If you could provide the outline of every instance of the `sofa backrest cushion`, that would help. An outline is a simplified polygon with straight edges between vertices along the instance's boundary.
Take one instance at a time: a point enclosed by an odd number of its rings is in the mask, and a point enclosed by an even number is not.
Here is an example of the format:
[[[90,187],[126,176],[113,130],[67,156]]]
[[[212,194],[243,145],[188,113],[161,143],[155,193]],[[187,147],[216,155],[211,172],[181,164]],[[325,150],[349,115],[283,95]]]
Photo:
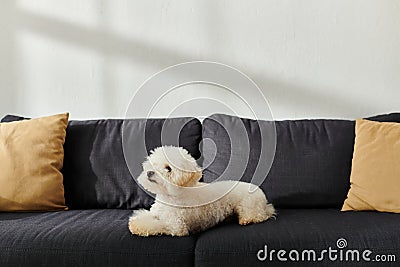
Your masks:
[[[194,118],[172,118],[170,119],[135,119],[127,120],[117,119],[103,120],[69,121],[64,148],[65,153],[63,170],[66,205],[71,209],[121,208],[126,209],[148,208],[153,202],[153,198],[141,189],[133,178],[138,176],[142,170],[141,164],[151,150],[161,145],[178,145],[184,147],[196,158],[200,158],[199,144],[201,137],[201,122]],[[134,158],[130,158],[129,169],[125,160],[122,145],[122,127],[127,127],[127,133],[135,137],[141,137],[145,131],[144,140],[132,144],[129,148],[129,152],[135,154]],[[175,142],[161,142],[161,134],[163,129],[181,129]],[[21,117],[8,115],[1,121],[6,122],[25,119]]]
[[[269,201],[277,207],[304,208],[314,208],[323,207],[340,208],[348,193],[355,133],[355,122],[348,120],[330,120],[317,119],[313,120],[291,120],[275,122],[277,140],[275,157],[267,177],[260,177],[255,180],[264,180],[260,187],[264,190]],[[250,146],[249,160],[241,180],[249,183],[253,178],[253,174],[259,161],[261,136],[259,124],[272,123],[268,121],[258,121],[225,115],[215,114],[203,120],[203,139],[209,138],[214,141],[217,151],[214,159],[209,159],[209,153],[204,152],[204,161],[210,164],[205,168],[203,177],[205,182],[212,182],[219,178],[226,167],[229,160],[230,150],[230,141],[227,131],[223,129],[223,125],[242,122],[246,129]],[[370,120],[400,122],[400,113],[371,117]]]

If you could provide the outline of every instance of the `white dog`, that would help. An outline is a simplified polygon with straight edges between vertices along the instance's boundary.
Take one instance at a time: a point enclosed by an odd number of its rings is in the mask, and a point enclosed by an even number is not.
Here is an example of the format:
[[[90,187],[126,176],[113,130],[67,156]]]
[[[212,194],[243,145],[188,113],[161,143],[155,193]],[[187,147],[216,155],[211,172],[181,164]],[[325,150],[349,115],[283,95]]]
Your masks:
[[[143,164],[143,171],[137,181],[147,190],[157,195],[155,201],[149,210],[136,210],[129,220],[129,228],[132,233],[140,236],[161,235],[183,236],[210,228],[232,215],[237,215],[239,224],[243,225],[262,222],[275,215],[274,207],[268,203],[263,191],[255,185],[236,181],[221,181],[208,184],[198,182],[202,175],[202,170],[186,150],[182,148],[169,146],[156,148]]]

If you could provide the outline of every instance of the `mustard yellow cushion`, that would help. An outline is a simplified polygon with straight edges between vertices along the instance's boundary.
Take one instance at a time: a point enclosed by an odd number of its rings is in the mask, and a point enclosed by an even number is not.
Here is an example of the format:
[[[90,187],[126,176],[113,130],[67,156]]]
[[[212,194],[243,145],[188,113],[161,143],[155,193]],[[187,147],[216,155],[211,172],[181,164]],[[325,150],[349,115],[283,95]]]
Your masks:
[[[356,121],[356,134],[350,181],[351,186],[341,211],[358,210],[375,210],[385,212],[389,212],[400,213],[400,123],[376,122],[360,119]]]
[[[64,153],[63,146],[65,139],[68,120],[68,113],[28,120],[6,123],[0,123],[0,211],[29,211],[60,210],[67,209],[64,197],[63,177],[60,171],[63,165]]]

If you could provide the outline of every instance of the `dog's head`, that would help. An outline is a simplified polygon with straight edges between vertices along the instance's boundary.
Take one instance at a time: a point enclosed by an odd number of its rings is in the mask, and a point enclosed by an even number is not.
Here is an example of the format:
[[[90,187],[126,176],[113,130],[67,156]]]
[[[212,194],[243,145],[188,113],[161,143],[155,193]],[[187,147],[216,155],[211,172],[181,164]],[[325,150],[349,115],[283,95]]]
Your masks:
[[[184,148],[169,146],[165,146],[154,149],[143,164],[143,171],[138,178],[138,182],[147,190],[155,194],[164,195],[168,195],[175,191],[179,187],[192,187],[199,181],[202,175],[202,171],[192,156]]]

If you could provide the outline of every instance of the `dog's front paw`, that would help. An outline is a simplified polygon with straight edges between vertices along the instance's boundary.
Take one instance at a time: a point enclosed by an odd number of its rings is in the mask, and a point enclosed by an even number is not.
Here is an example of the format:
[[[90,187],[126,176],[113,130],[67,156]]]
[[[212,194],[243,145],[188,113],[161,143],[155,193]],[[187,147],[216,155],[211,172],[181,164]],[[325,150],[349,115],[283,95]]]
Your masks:
[[[178,221],[171,222],[167,224],[156,216],[148,212],[144,212],[139,214],[134,214],[129,220],[129,229],[132,234],[140,236],[165,235],[180,236],[184,236],[189,235],[189,231],[182,222]]]
[[[152,234],[154,235],[154,233],[151,233],[151,232],[149,228],[149,220],[145,218],[147,217],[137,216],[131,216],[129,220],[129,229],[131,233],[140,236],[148,236]]]
[[[132,234],[142,236],[148,236],[149,234],[143,226],[142,224],[141,226],[139,219],[138,221],[136,217],[131,217],[129,220],[129,229]]]

